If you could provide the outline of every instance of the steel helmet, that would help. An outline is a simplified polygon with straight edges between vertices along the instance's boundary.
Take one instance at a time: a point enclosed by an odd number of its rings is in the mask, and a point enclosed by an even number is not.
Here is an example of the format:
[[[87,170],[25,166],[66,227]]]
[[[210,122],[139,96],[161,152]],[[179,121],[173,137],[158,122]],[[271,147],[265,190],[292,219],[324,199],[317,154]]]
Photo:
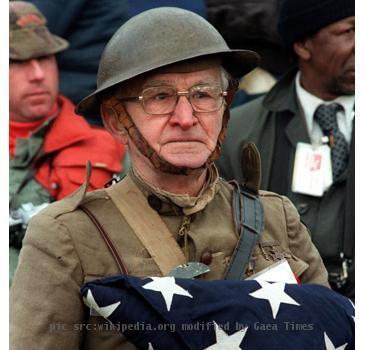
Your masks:
[[[124,23],[109,41],[105,48],[100,61],[97,77],[97,89],[91,94],[83,99],[77,106],[77,112],[85,116],[99,114],[100,100],[96,97],[99,93],[115,85],[142,74],[174,63],[208,55],[218,55],[222,57],[222,64],[233,77],[241,77],[251,71],[257,66],[259,58],[258,54],[252,51],[244,50],[231,50],[219,32],[206,20],[193,12],[178,8],[170,7],[160,7],[143,12]]]

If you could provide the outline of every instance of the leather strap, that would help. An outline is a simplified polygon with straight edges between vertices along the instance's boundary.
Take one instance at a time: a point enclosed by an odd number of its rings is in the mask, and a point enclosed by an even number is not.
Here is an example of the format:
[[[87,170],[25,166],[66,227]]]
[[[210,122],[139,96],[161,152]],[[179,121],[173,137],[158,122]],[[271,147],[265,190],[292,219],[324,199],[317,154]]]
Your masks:
[[[240,235],[238,242],[232,256],[230,264],[226,272],[224,280],[242,280],[247,269],[251,255],[255,246],[260,239],[264,228],[264,213],[262,205],[258,197],[248,192],[240,185],[236,184],[233,194],[233,209],[236,228]]]
[[[87,215],[94,224],[98,230],[101,236],[106,244],[114,259],[116,263],[121,274],[128,274],[128,272],[123,260],[118,252],[109,236],[101,224],[94,215],[89,209],[81,205],[79,208],[80,209]]]
[[[148,204],[147,200],[128,175],[119,183],[106,189],[106,191],[127,222],[149,253],[160,270],[163,276],[167,275],[171,270],[179,265],[186,263],[186,259],[180,247],[175,240],[166,225],[161,218]]]

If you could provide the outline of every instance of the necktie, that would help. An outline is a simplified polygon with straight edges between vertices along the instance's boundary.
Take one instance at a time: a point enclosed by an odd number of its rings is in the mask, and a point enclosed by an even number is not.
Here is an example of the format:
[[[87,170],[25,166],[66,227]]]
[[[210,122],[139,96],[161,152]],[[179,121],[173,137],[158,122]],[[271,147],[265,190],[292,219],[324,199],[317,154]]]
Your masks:
[[[322,129],[324,134],[330,138],[331,154],[332,167],[333,181],[335,182],[347,167],[348,161],[348,145],[346,140],[343,134],[339,129],[336,116],[337,112],[343,108],[342,106],[336,103],[333,103],[329,105],[322,104],[316,109],[315,114],[315,118],[318,123]]]

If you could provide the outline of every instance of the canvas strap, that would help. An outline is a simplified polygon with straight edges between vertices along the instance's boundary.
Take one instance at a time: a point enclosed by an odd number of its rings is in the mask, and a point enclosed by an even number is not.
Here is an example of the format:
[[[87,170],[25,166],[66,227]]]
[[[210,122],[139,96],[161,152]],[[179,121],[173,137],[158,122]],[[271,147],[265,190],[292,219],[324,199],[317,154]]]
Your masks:
[[[237,230],[240,236],[232,256],[230,264],[226,272],[225,277],[226,280],[242,280],[246,271],[254,248],[260,239],[262,235],[264,227],[264,213],[262,204],[259,199],[258,196],[245,190],[241,185],[237,185],[233,193],[233,203],[234,219]]]
[[[161,272],[163,276],[167,275],[171,270],[179,265],[186,263],[186,259],[180,247],[175,240],[166,225],[161,218],[149,205],[146,198],[131,179],[129,175],[120,182],[113,186],[106,188],[106,191],[116,206],[132,229],[149,253]]]

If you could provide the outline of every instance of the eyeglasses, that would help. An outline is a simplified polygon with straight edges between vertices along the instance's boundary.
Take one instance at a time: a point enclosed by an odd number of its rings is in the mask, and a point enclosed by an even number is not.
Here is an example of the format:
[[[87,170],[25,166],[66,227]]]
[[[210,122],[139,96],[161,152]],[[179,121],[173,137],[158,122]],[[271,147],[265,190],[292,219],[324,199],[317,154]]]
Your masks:
[[[141,101],[144,111],[148,114],[154,115],[161,114],[169,114],[173,112],[180,96],[185,96],[189,101],[194,111],[202,113],[214,112],[220,109],[224,102],[224,96],[227,96],[227,92],[222,90],[221,86],[201,85],[192,86],[188,91],[177,91],[174,87],[168,86],[164,86],[150,87],[143,90],[140,96],[117,98],[121,101],[135,101],[133,100]]]

